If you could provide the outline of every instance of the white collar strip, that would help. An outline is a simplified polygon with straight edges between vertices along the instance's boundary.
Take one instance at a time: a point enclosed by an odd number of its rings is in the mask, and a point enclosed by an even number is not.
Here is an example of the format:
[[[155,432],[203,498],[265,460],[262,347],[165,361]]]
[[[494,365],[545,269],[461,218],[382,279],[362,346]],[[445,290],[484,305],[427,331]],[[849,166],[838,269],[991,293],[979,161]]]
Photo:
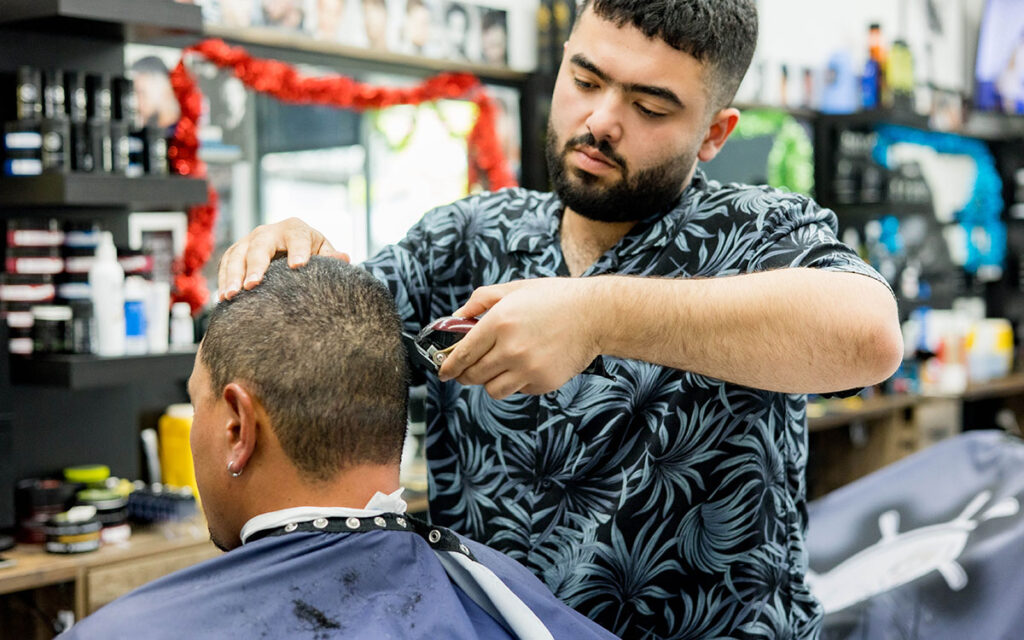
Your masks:
[[[321,517],[326,518],[338,517],[342,518],[353,517],[361,518],[377,516],[383,513],[406,513],[407,503],[400,497],[405,488],[400,488],[391,494],[385,494],[378,492],[371,498],[363,509],[340,507],[329,507],[307,506],[284,509],[257,515],[246,522],[241,531],[240,538],[243,545],[257,531],[279,528],[288,524],[311,521]]]

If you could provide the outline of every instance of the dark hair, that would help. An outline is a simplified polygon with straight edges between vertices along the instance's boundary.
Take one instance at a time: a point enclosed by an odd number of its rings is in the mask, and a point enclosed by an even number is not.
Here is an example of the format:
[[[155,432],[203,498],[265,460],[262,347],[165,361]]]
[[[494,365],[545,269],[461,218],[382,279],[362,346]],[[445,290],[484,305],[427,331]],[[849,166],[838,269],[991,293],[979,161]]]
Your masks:
[[[158,57],[150,55],[139,59],[131,65],[131,71],[138,73],[149,73],[167,75],[169,72],[167,65]]]
[[[201,359],[210,372],[213,393],[217,394],[232,381],[242,382],[262,402],[283,449],[294,465],[309,479],[327,480],[346,467],[359,464],[398,464],[406,431],[408,394],[408,368],[401,336],[401,327],[392,296],[384,285],[366,271],[332,258],[313,256],[307,265],[291,270],[283,257],[272,260],[261,285],[215,306],[201,348]]]
[[[446,20],[456,13],[461,13],[466,19],[468,22],[469,16],[468,10],[464,6],[460,4],[452,3],[448,7],[445,13]]]
[[[506,12],[497,10],[488,10],[483,15],[481,22],[481,27],[482,31],[486,31],[491,28],[497,27],[503,30],[507,28]]]
[[[706,64],[710,72],[706,82],[713,109],[724,108],[732,101],[752,60],[757,41],[758,27],[758,15],[754,0],[583,0],[577,12],[579,17],[589,6],[596,15],[621,27],[629,23],[650,38],[656,38]]]

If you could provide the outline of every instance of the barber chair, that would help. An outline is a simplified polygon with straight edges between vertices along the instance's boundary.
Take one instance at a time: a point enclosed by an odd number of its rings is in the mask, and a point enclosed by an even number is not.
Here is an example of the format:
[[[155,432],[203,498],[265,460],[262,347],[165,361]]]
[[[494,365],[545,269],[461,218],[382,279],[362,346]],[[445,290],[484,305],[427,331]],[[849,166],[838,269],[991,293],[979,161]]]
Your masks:
[[[826,611],[822,640],[996,640],[1024,638],[1024,514],[1020,513],[1024,495],[1024,441],[996,431],[972,431],[937,444],[856,481],[809,504],[808,548],[810,571],[806,579]]]

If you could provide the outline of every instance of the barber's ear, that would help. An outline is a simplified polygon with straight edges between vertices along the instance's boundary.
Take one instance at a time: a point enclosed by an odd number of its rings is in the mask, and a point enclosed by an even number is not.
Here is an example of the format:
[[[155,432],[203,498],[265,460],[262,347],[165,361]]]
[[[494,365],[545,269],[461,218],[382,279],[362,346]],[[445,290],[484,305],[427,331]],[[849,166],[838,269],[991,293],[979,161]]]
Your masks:
[[[698,152],[699,161],[708,162],[715,158],[739,122],[740,110],[733,108],[726,108],[716,113],[710,125],[707,133]]]
[[[240,471],[245,468],[256,448],[260,410],[260,405],[244,386],[234,382],[227,385],[223,391],[223,398],[227,405],[230,413],[227,428],[227,436],[234,470]]]

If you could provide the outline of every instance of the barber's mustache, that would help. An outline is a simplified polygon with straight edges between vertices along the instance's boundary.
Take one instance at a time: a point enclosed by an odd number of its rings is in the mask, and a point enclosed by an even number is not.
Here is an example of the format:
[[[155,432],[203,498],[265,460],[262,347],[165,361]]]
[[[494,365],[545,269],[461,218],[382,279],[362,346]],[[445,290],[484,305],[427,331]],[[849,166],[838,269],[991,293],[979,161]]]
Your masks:
[[[602,154],[620,167],[623,171],[627,171],[627,165],[625,159],[615,152],[610,143],[606,140],[597,141],[594,135],[589,132],[571,139],[565,144],[564,152],[568,152],[576,149],[580,147],[590,147],[596,149]]]

